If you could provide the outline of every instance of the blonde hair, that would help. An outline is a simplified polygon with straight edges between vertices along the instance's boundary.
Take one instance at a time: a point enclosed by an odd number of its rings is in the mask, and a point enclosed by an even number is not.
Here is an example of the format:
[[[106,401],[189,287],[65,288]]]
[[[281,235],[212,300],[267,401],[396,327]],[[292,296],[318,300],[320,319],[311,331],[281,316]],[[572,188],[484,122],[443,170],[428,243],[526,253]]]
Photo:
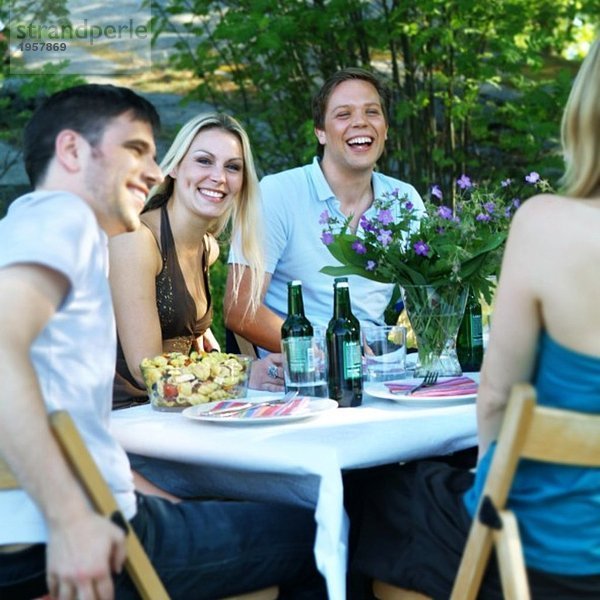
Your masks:
[[[565,173],[561,181],[564,193],[571,196],[582,198],[588,198],[600,193],[600,37],[592,45],[574,81],[562,119],[561,132],[562,143],[566,166]]]
[[[242,252],[251,274],[249,309],[253,315],[260,304],[264,274],[264,256],[261,242],[263,238],[261,228],[260,190],[249,139],[247,134],[239,122],[231,116],[221,113],[205,113],[196,116],[185,124],[178,133],[162,161],[160,167],[165,177],[163,181],[152,189],[143,212],[155,209],[167,203],[173,194],[174,180],[169,174],[183,159],[193,141],[200,131],[215,128],[231,133],[237,137],[242,147],[243,157],[243,181],[242,188],[234,203],[219,217],[210,224],[208,232],[217,237],[230,225],[233,233],[239,240]],[[233,269],[233,293],[236,300],[238,295],[240,282],[240,273],[238,269]]]

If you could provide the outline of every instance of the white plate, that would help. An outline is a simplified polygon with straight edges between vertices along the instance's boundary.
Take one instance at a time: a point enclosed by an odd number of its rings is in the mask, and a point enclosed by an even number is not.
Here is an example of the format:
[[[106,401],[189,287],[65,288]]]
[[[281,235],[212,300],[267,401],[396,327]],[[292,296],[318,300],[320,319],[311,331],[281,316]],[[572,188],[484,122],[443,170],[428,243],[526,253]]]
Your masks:
[[[364,387],[365,393],[374,397],[392,400],[398,402],[415,405],[434,405],[470,403],[476,399],[477,393],[463,394],[453,396],[435,397],[430,397],[416,396],[400,393],[392,393],[384,383],[373,383],[365,382]],[[412,384],[416,386],[423,379],[404,379],[398,381],[385,383],[399,383],[408,385]]]
[[[220,403],[215,402],[188,407],[182,411],[183,416],[192,420],[230,425],[260,425],[292,422],[308,418],[338,407],[338,403],[333,400],[313,397],[310,397],[310,403],[303,411],[292,414],[249,418],[233,416],[228,417],[210,416],[204,414]],[[240,399],[240,401],[245,401],[257,403],[272,399],[272,397],[256,397],[251,399]]]

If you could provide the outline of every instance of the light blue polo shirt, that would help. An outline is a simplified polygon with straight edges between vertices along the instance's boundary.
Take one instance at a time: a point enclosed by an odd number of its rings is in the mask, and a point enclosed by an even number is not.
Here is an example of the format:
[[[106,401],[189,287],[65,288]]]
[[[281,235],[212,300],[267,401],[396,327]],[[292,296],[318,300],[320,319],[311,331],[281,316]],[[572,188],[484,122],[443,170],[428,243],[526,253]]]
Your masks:
[[[321,240],[323,225],[319,223],[321,213],[327,210],[331,216],[339,217],[342,221],[346,218],[340,210],[340,204],[330,187],[321,169],[319,159],[315,157],[311,164],[266,176],[260,181],[264,222],[263,229],[265,233],[266,271],[273,275],[265,299],[265,304],[284,319],[287,313],[287,281],[298,279],[302,281],[305,314],[313,325],[327,325],[333,314],[333,277],[320,272],[321,267],[340,264],[331,254]],[[349,285],[353,314],[362,322],[385,323],[383,314],[392,296],[393,285],[379,283],[357,276],[349,276]],[[398,189],[401,196],[406,194],[419,213],[424,209],[423,201],[413,186],[374,171],[372,181],[375,197],[381,197],[383,193]],[[229,258],[230,263],[245,263],[233,245]],[[371,208],[364,213],[368,217],[375,217],[375,209]]]

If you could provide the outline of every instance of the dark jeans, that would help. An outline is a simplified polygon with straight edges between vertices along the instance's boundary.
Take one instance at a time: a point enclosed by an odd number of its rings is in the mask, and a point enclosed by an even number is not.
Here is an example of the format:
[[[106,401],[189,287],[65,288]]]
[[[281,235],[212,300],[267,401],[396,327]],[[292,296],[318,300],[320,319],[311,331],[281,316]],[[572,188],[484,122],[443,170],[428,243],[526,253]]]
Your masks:
[[[465,469],[445,464],[446,460],[418,461],[401,466],[393,465],[348,473],[344,480],[345,504],[351,523],[349,548],[350,568],[348,578],[349,600],[372,600],[371,579],[378,579],[408,589],[418,591],[436,600],[448,600],[457,571],[471,524],[471,518],[463,503],[463,495],[473,484],[474,474]],[[600,575],[578,576],[561,575],[528,568],[527,573],[532,600],[598,600],[600,596]],[[478,600],[502,600],[499,571],[492,555],[478,596]],[[468,465],[469,457],[454,457],[450,462],[466,460]]]
[[[315,529],[314,517],[311,511],[287,506],[249,502],[219,501],[185,501],[175,505],[165,500],[150,496],[138,496],[138,513],[131,522],[172,599],[214,599],[275,585],[279,586],[281,599],[327,599],[324,580],[316,569],[313,552]],[[16,555],[0,555],[0,585],[7,585],[22,578],[27,578],[45,568],[43,546],[36,558],[19,559]],[[128,577],[123,575],[115,578],[118,599],[138,598]],[[0,587],[0,599],[9,598]],[[30,594],[14,597],[31,599]]]
[[[43,596],[48,593],[45,574],[46,573],[45,544],[37,544],[22,551],[9,554],[0,554],[0,600],[27,600]]]

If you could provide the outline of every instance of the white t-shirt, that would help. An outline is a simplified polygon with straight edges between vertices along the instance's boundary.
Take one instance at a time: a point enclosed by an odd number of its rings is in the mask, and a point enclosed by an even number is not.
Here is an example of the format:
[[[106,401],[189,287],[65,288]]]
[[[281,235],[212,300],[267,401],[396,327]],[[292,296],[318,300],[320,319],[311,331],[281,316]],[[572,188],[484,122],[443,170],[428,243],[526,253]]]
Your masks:
[[[128,520],[135,515],[135,495],[129,462],[124,451],[110,433],[108,427],[111,408],[116,349],[116,331],[108,279],[108,255],[107,236],[99,226],[91,208],[78,196],[64,192],[34,192],[19,198],[12,203],[5,218],[0,221],[0,268],[20,263],[40,264],[60,272],[69,280],[71,287],[63,303],[31,346],[31,357],[48,411],[63,409],[68,410]],[[0,544],[45,542],[47,534],[42,515],[27,494],[20,490],[0,492]],[[0,317],[18,319],[18,315]]]

